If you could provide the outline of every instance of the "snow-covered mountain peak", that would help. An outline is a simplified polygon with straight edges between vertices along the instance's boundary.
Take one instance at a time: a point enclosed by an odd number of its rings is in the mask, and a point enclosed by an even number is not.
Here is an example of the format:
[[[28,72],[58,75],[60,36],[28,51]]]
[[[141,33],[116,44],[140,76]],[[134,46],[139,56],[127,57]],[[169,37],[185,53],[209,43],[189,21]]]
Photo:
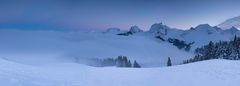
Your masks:
[[[208,24],[202,24],[198,25],[195,29],[196,30],[199,32],[210,34],[212,34],[218,32],[216,28],[214,28]]]
[[[232,18],[231,18],[218,25],[218,27],[222,28],[223,29],[228,29],[234,26],[234,27],[239,28],[240,28],[240,16]]]
[[[143,30],[142,30],[137,26],[132,26],[129,31],[129,32],[134,33],[143,32]]]
[[[198,25],[195,29],[208,29],[213,28],[208,24],[202,24]]]
[[[152,25],[149,31],[151,33],[157,34],[160,35],[167,35],[167,32],[170,28],[168,26],[164,25],[161,23],[156,23]]]

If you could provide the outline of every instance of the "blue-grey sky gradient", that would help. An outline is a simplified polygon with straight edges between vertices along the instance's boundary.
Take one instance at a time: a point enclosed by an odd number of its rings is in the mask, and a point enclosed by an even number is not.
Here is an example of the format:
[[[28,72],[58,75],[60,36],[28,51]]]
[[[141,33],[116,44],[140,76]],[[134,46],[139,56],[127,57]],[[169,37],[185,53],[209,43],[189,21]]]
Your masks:
[[[154,23],[162,22],[167,25],[174,28],[187,29],[191,27],[194,27],[199,24],[208,23],[213,26],[218,24],[229,18],[235,17],[240,15],[240,4],[240,0],[0,0],[0,28],[6,28],[33,29],[54,29],[59,30],[64,29],[79,30],[103,30],[112,27],[118,27],[124,30],[128,30],[131,25],[136,25],[145,30],[149,29],[150,26]]]

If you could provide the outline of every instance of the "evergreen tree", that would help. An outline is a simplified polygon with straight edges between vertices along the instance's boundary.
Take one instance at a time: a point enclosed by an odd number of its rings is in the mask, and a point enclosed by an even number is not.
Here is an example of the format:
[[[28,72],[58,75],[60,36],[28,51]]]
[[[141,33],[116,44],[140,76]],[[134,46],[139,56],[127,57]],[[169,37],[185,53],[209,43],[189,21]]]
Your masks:
[[[125,56],[117,56],[119,57],[115,60],[117,61],[115,62],[117,67],[132,67],[132,65],[130,61],[131,60],[127,60],[129,59]]]
[[[233,42],[236,43],[237,41],[237,36],[235,34]]]
[[[106,58],[108,59],[103,59],[101,63],[102,66],[115,66],[116,64],[114,59],[112,58]]]
[[[114,59],[115,58],[110,58],[100,59],[96,58],[90,59],[94,62],[89,63],[89,65],[99,67],[111,66],[122,67],[134,67],[138,68],[141,67],[135,60],[135,62],[133,65],[130,60],[127,60],[129,59],[125,56],[118,56],[118,57]],[[77,58],[76,60],[78,60]]]
[[[123,56],[122,63],[122,67],[128,67],[128,60],[126,56]]]
[[[208,60],[212,58],[215,58],[215,47],[213,42],[211,41],[210,41],[207,47],[207,52],[205,58],[205,60]]]
[[[123,56],[118,56],[118,58],[116,60],[116,66],[119,67],[123,67]]]
[[[135,59],[133,66],[135,68],[141,68],[141,67],[136,61]]]
[[[187,45],[186,46],[184,50],[186,51],[190,51],[191,47],[191,45],[189,44]]]
[[[168,57],[167,66],[172,66],[172,65],[170,57]]]
[[[210,40],[209,44],[202,47],[196,49],[195,52],[196,55],[192,58],[188,60],[187,61],[189,62],[184,61],[184,63],[187,63],[199,61],[213,59],[223,59],[236,60],[240,60],[240,37],[234,36],[234,39],[230,41],[221,41],[214,43],[211,41]]]
[[[128,61],[128,66],[126,67],[132,67],[131,61],[129,59]]]

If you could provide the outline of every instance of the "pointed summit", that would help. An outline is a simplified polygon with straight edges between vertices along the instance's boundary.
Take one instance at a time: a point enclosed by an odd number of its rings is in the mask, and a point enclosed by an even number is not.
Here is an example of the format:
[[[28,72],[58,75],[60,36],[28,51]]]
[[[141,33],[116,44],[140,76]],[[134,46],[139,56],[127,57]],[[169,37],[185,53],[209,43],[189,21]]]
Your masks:
[[[149,31],[151,33],[162,35],[167,35],[167,32],[170,28],[168,26],[164,25],[161,23],[156,23],[152,25]]]
[[[143,32],[143,30],[142,30],[137,26],[132,26],[129,31],[130,33],[135,34],[133,33]]]

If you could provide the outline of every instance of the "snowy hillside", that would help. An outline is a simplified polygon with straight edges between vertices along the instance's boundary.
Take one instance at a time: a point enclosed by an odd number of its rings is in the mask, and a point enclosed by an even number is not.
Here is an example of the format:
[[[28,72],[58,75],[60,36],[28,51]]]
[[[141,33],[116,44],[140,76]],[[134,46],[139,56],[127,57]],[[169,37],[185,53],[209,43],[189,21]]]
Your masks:
[[[36,66],[21,64],[1,59],[0,60],[0,79],[1,85],[6,86],[160,86],[158,85],[167,86],[239,86],[240,74],[239,76],[240,63],[239,61],[223,60],[215,60],[205,61],[189,64],[170,67],[154,68],[121,68],[110,67],[100,68],[91,67],[73,63],[68,63],[54,64],[42,66]]]
[[[219,31],[215,28],[207,24],[201,24],[194,28],[186,31],[182,34],[181,35],[182,39],[190,42],[194,42],[194,44],[193,48],[201,47],[202,46],[207,44],[211,41],[217,42],[221,40],[223,41],[224,40],[228,40],[232,37],[230,36],[231,37],[227,36],[226,36]]]

